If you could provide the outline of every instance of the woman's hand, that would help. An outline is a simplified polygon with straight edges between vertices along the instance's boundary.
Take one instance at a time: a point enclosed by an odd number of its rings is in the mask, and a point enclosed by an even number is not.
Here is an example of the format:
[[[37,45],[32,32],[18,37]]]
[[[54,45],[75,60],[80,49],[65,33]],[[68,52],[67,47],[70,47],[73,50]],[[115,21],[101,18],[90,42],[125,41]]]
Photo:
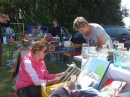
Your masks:
[[[63,72],[62,73],[58,73],[57,72],[56,77],[59,77],[63,74],[65,73]]]
[[[56,79],[48,80],[47,87],[49,85],[56,84],[60,82],[60,78],[58,77],[54,78]]]
[[[60,81],[59,77],[55,77],[57,78],[53,79],[53,84],[56,84],[60,82]]]
[[[5,20],[10,21],[10,19],[7,13],[6,18],[7,19]]]

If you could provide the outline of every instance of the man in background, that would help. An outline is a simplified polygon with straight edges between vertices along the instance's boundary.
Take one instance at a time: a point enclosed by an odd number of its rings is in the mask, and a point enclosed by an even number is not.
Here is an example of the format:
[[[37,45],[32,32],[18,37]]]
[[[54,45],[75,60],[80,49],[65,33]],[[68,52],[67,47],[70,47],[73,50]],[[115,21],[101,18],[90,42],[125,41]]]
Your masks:
[[[51,33],[53,37],[57,37],[56,36],[60,37],[61,35],[61,29],[59,25],[58,24],[57,20],[55,18],[53,21],[53,25],[51,29]]]
[[[7,42],[8,46],[9,44],[8,40],[13,36],[11,35],[15,32],[14,31],[10,26],[6,28],[6,34]]]

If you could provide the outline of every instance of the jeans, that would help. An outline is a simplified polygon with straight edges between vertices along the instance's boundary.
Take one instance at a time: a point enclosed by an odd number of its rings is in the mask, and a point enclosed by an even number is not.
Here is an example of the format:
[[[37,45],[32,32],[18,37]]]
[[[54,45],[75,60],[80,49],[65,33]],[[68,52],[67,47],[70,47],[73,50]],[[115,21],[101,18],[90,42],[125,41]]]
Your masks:
[[[18,90],[17,91],[18,96],[21,97],[42,97],[41,88],[41,86],[40,86],[30,85],[32,86],[25,87]]]

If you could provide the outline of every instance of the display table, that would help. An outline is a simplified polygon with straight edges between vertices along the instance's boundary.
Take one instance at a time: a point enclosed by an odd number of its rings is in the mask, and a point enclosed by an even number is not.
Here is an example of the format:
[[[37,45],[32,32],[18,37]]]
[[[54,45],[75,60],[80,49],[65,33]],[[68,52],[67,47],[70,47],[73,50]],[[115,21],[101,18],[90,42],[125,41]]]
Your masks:
[[[129,89],[128,87],[127,91],[130,91],[130,70],[127,70],[120,67],[114,67],[113,64],[110,64],[109,68],[104,78],[103,83],[109,78],[111,78],[117,80],[121,80],[126,81],[129,85]],[[80,56],[74,56],[74,59],[78,61],[82,61],[82,57]]]

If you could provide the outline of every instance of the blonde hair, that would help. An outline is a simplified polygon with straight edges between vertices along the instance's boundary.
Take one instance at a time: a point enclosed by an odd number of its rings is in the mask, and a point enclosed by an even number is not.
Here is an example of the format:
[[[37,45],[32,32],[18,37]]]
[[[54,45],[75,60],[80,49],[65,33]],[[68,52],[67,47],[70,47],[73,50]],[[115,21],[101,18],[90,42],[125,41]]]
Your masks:
[[[36,51],[41,50],[45,47],[46,47],[46,44],[45,43],[40,41],[35,41],[37,42],[33,42],[31,47],[30,48],[31,53],[33,53],[33,55]]]
[[[73,27],[76,32],[79,28],[85,27],[85,23],[87,26],[89,24],[87,20],[84,20],[86,19],[82,17],[78,17],[74,20],[73,25]]]

